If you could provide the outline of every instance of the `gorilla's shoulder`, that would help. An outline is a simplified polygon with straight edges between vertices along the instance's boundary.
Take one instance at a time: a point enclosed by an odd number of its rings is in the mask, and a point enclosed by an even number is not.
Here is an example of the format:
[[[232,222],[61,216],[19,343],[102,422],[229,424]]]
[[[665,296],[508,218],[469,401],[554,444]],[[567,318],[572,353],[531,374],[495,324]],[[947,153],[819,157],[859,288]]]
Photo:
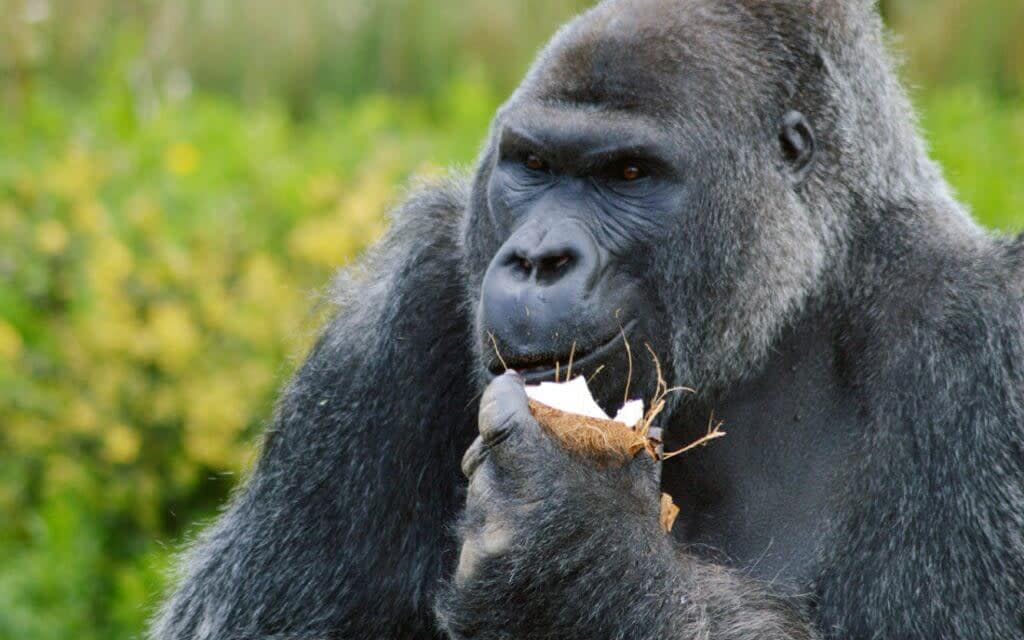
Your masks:
[[[1024,231],[1011,239],[1007,243],[1007,255],[1010,266],[1013,281],[1021,292],[1024,293]]]
[[[869,266],[859,282],[847,288],[856,297],[862,292],[867,295],[855,302],[861,309],[855,311],[889,355],[902,353],[912,361],[930,357],[948,347],[958,350],[983,350],[999,335],[1024,334],[1024,236],[1012,237],[985,231],[959,210],[907,209],[891,209],[891,219],[866,238],[860,264]],[[917,349],[905,349],[910,344],[918,345]]]
[[[384,243],[410,241],[415,238],[422,242],[435,242],[450,243],[453,249],[458,240],[459,228],[468,202],[470,178],[463,173],[453,172],[442,178],[424,179],[414,182],[407,192],[401,204],[391,212],[391,229]]]

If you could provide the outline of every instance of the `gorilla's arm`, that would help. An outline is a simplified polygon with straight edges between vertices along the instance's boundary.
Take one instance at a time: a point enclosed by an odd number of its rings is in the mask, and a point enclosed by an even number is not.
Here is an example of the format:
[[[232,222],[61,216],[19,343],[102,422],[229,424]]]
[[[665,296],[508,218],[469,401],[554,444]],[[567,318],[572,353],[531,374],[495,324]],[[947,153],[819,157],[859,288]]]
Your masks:
[[[660,529],[658,469],[647,455],[640,455],[625,469],[600,469],[565,453],[539,426],[529,412],[521,378],[506,374],[491,384],[480,403],[480,435],[464,457],[463,470],[471,480],[461,531],[463,544],[456,575],[438,602],[439,620],[454,639],[557,638],[565,640],[590,638],[756,640],[811,640],[819,637],[795,601],[774,594],[764,586],[722,567],[709,564],[687,555]]]
[[[275,637],[432,638],[431,591],[455,556],[447,531],[460,505],[459,459],[475,433],[468,330],[464,310],[457,228],[465,196],[461,185],[453,183],[419,190],[397,213],[390,235],[356,268],[345,273],[338,292],[340,309],[283,396],[253,476],[218,521],[203,535],[184,562],[180,585],[157,619],[151,635],[159,640]]]

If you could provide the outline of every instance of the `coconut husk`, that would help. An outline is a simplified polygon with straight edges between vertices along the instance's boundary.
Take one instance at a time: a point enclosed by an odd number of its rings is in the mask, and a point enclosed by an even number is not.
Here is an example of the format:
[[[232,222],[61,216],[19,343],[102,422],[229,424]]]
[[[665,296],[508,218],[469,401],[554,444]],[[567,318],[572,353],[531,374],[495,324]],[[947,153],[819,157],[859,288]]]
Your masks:
[[[562,411],[530,398],[529,406],[538,423],[568,451],[603,468],[622,468],[643,451],[660,464],[672,458],[704,446],[726,435],[721,429],[723,422],[714,420],[713,413],[708,424],[708,432],[701,438],[687,446],[667,454],[662,451],[659,429],[654,429],[654,421],[665,408],[667,397],[673,392],[694,390],[683,387],[669,388],[663,376],[660,363],[652,347],[648,343],[647,348],[651,355],[657,374],[657,385],[654,396],[642,419],[633,428],[615,420],[590,417]],[[671,531],[680,513],[671,496],[663,492],[660,503],[660,523],[666,533]],[[630,374],[632,371],[632,353],[626,340],[626,349],[630,356]],[[571,358],[566,380],[571,379]],[[629,398],[628,381],[625,398]]]
[[[671,532],[676,521],[680,513],[680,508],[674,504],[672,496],[666,493],[662,493],[661,502],[660,522],[663,529],[666,533]]]
[[[529,404],[532,413],[542,428],[555,438],[566,450],[595,464],[601,468],[622,468],[642,452],[647,452],[656,458],[655,446],[646,434],[646,428],[642,434],[620,422],[588,417],[561,411],[530,399]],[[660,523],[666,533],[671,531],[680,511],[668,494],[662,494],[661,503]]]
[[[567,451],[593,462],[599,466],[616,468],[624,466],[647,447],[647,438],[619,421],[605,420],[564,412],[531,399],[529,403],[531,411],[541,426],[559,442]]]

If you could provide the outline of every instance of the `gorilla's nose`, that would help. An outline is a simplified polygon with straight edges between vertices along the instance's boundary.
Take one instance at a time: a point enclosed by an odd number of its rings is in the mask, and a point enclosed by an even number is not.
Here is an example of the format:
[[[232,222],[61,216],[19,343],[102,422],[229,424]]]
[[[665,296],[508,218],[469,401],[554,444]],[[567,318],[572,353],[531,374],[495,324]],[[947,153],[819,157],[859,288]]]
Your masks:
[[[499,340],[508,357],[526,362],[556,357],[568,352],[575,341],[586,341],[595,320],[593,310],[588,309],[593,286],[600,269],[601,256],[597,245],[586,231],[574,225],[563,225],[544,233],[526,230],[511,237],[493,259],[483,282],[481,313],[483,328]]]
[[[505,261],[513,276],[517,276],[527,280],[533,279],[542,285],[551,285],[571,273],[578,263],[578,251],[569,244],[555,247],[515,248],[510,249]]]

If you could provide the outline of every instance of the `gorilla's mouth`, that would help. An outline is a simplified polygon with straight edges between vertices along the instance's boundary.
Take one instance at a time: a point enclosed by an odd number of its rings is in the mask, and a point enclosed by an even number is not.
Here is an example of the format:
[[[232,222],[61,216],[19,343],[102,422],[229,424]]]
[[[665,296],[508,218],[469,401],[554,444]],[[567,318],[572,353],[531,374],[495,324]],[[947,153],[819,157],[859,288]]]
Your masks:
[[[608,337],[594,342],[594,346],[581,348],[577,345],[576,349],[559,355],[543,354],[519,354],[513,357],[506,356],[504,362],[494,358],[490,364],[489,371],[493,376],[501,375],[507,368],[519,372],[527,383],[534,384],[544,381],[563,380],[571,373],[592,376],[616,349],[626,349],[624,340],[637,323],[633,320]]]

